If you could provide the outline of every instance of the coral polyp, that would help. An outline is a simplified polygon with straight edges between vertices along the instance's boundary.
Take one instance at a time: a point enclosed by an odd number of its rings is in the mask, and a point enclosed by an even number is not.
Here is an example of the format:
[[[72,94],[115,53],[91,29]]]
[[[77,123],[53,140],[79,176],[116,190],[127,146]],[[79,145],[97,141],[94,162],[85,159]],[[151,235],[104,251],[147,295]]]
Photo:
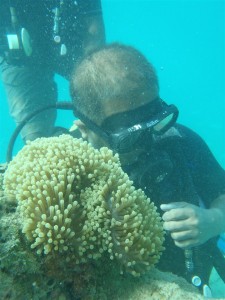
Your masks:
[[[121,267],[121,272],[127,271],[135,275],[139,275],[145,272],[157,262],[163,249],[163,232],[161,220],[155,206],[146,196],[142,190],[136,190],[126,174],[122,171],[118,156],[113,154],[108,148],[97,150],[81,139],[75,139],[67,135],[63,135],[59,137],[37,139],[24,147],[9,165],[5,175],[4,186],[6,194],[13,196],[18,200],[17,212],[21,215],[22,225],[22,230],[30,244],[31,249],[39,254],[48,256],[48,260],[59,255],[61,260],[69,261],[75,264],[85,263],[91,260],[97,260],[107,254],[111,260],[116,260]]]

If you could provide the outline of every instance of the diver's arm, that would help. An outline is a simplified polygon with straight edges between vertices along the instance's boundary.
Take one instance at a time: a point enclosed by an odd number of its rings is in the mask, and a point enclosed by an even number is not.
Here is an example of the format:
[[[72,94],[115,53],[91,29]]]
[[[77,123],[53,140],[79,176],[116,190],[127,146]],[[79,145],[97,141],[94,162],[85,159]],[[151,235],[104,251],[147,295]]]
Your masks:
[[[105,44],[105,31],[103,17],[101,13],[97,13],[99,14],[87,14],[85,18],[85,22],[86,32],[83,41],[83,54],[85,55],[89,53],[95,49]]]
[[[214,217],[215,221],[212,225],[215,231],[214,237],[215,236],[224,232],[225,232],[225,194],[222,194],[213,201],[211,205],[210,209],[209,209]]]

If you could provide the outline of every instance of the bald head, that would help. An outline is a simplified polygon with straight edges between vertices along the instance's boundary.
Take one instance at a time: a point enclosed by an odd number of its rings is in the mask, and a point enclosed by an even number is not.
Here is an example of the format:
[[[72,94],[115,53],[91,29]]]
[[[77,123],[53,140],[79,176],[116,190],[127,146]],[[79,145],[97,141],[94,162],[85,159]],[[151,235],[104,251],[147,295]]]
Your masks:
[[[72,99],[77,110],[80,111],[93,121],[100,125],[106,116],[125,110],[133,109],[145,103],[154,100],[158,95],[158,80],[154,68],[140,52],[132,47],[114,43],[104,47],[94,52],[85,58],[76,69],[72,75],[70,86]]]

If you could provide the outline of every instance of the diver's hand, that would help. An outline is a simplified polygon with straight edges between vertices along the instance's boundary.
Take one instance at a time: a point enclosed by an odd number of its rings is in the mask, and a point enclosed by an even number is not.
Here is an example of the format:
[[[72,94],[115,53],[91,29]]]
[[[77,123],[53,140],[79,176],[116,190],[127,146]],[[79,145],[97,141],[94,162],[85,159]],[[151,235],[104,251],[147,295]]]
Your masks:
[[[163,226],[165,230],[169,232],[176,245],[181,248],[188,248],[202,244],[212,237],[217,235],[216,229],[214,225],[217,217],[217,210],[213,209],[209,209],[201,208],[197,206],[184,202],[176,202],[168,204],[163,204],[159,207],[165,212],[162,217],[164,222]]]

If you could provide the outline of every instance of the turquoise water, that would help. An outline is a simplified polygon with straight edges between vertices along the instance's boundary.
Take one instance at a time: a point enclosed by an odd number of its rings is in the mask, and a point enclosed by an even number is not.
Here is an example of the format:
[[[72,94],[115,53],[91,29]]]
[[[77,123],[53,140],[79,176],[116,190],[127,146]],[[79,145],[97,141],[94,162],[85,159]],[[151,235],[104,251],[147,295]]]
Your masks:
[[[146,0],[102,0],[107,38],[108,42],[116,41],[132,45],[142,51],[154,65],[157,71],[161,87],[161,97],[169,103],[175,103],[180,109],[179,122],[188,126],[200,134],[205,140],[220,163],[225,167],[225,45],[225,2],[216,0],[176,0],[172,1],[160,0],[156,1]],[[7,103],[3,87],[0,80],[0,162],[4,162],[9,139],[15,127],[13,122],[8,113]],[[56,74],[56,80],[59,86],[59,100],[69,99],[68,84],[64,79]],[[58,112],[57,125],[68,127],[72,125],[73,117],[70,112]],[[19,138],[15,147],[14,155],[23,145]]]
[[[197,0],[193,1],[183,0],[172,1],[162,0],[155,1],[147,0],[102,0],[107,38],[108,42],[117,41],[133,45],[143,52],[155,66],[158,74],[161,86],[161,97],[169,103],[175,103],[180,109],[179,122],[189,126],[200,134],[205,140],[221,164],[225,167],[225,87],[224,83],[225,73],[225,5],[223,0]],[[0,103],[1,107],[0,114],[0,126],[1,130],[0,139],[0,162],[4,162],[9,139],[14,129],[14,124],[9,115],[5,96],[1,80],[0,83]],[[69,99],[68,84],[62,77],[56,76],[59,87],[59,99]],[[72,114],[68,112],[59,112],[57,124],[67,127],[71,125],[73,118]],[[21,148],[22,142],[18,139],[15,149],[14,154]]]

